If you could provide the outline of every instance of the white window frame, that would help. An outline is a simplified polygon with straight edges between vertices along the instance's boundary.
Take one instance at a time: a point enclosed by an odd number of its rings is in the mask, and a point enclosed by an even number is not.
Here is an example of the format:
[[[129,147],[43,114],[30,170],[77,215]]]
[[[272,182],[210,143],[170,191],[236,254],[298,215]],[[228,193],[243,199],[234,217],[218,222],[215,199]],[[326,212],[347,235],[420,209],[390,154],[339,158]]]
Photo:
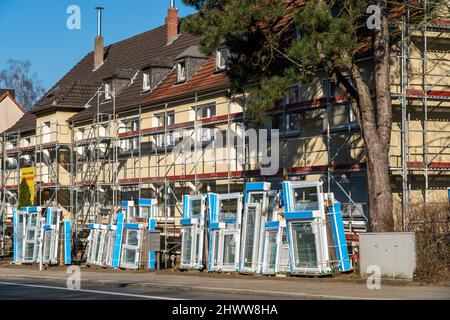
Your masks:
[[[211,271],[220,271],[221,269],[221,263],[222,245],[222,241],[223,237],[221,236],[222,232],[220,229],[216,229],[218,230],[213,230],[211,235],[212,239],[211,243],[212,243],[211,255],[209,258],[211,262]]]
[[[51,122],[47,121],[42,124],[42,143],[47,143],[51,142]]]
[[[197,107],[197,119],[206,119],[216,117],[217,111],[217,107],[215,102],[211,103],[203,105]],[[203,113],[203,112],[206,110],[207,115],[205,117]]]
[[[240,258],[242,270],[248,272],[254,273],[259,271],[260,259],[261,245],[262,243],[261,234],[263,231],[263,221],[265,224],[261,210],[261,205],[256,203],[248,203],[245,209],[244,214],[242,229],[241,252],[241,256]],[[253,239],[252,257],[251,258],[250,265],[246,265],[246,261],[244,259],[249,257],[245,257],[246,250],[245,246],[247,239],[248,229],[247,231],[250,210],[255,210],[255,219]]]
[[[168,133],[164,133],[156,135],[155,138],[156,147],[158,148],[171,147],[175,146],[176,143],[175,134],[174,132],[166,132]],[[175,124],[175,111],[169,111],[169,112],[157,114],[155,116],[156,120],[158,124],[158,127],[169,127]]]
[[[262,273],[267,274],[274,274],[278,271],[277,268],[279,264],[280,249],[281,235],[280,236],[281,228],[280,227],[276,228],[272,228],[263,230],[264,236],[263,258],[262,267]],[[269,250],[269,239],[271,235],[275,235],[275,261],[269,261],[269,256],[271,252]],[[274,266],[269,268],[269,263],[274,262]]]
[[[228,48],[224,47],[217,50],[216,55],[216,70],[225,70],[227,66],[228,56],[229,58],[229,52]]]
[[[150,71],[147,71],[143,72],[143,91],[145,92],[150,90],[151,88],[151,75]]]
[[[23,261],[26,263],[35,263],[38,259],[39,243],[41,228],[41,216],[39,212],[34,212],[25,217],[26,221],[25,230],[25,239],[23,247]],[[33,251],[31,260],[27,258],[27,245],[32,243],[33,247]],[[33,238],[28,238],[28,232],[33,231]],[[34,217],[36,224],[31,223]]]
[[[112,98],[112,86],[111,82],[106,82],[104,86],[104,92],[105,100],[111,100]]]
[[[326,269],[324,265],[322,265],[324,261],[323,250],[328,250],[328,248],[323,248],[323,244],[321,240],[320,232],[318,228],[316,220],[301,220],[291,221],[288,226],[292,243],[290,247],[293,266],[292,264],[293,271],[299,273],[317,274],[322,273]],[[295,250],[294,241],[295,241],[293,233],[293,226],[297,224],[310,224],[313,232],[315,241],[316,259],[316,266],[310,267],[297,266],[295,259]]]
[[[142,230],[140,229],[125,229],[125,233],[123,245],[122,244],[121,264],[120,262],[121,267],[132,269],[139,269],[140,250],[142,234]],[[136,252],[135,259],[134,263],[130,263],[125,261],[125,251],[127,250],[133,250]],[[132,245],[128,244],[129,238],[129,236],[131,232],[135,232],[137,233],[138,243],[137,245]]]
[[[186,61],[181,61],[177,63],[177,82],[185,82],[187,77],[187,74]]]

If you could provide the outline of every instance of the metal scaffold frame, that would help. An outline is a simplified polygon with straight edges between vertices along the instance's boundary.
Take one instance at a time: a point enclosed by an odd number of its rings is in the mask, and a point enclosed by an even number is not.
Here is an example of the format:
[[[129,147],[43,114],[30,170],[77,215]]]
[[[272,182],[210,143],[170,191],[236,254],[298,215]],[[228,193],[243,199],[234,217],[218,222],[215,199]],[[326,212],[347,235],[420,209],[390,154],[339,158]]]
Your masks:
[[[261,176],[261,155],[250,150],[245,131],[252,125],[245,117],[245,95],[230,97],[227,90],[194,94],[189,98],[147,106],[139,106],[132,110],[117,112],[115,88],[111,90],[112,112],[102,113],[100,108],[106,89],[101,85],[86,106],[96,99],[94,119],[63,125],[56,122],[35,127],[34,134],[19,132],[1,134],[1,193],[0,218],[2,237],[1,248],[4,256],[6,218],[7,214],[8,190],[17,190],[20,183],[21,156],[29,153],[37,169],[35,186],[38,193],[37,204],[43,207],[58,207],[71,221],[76,240],[89,223],[110,224],[120,209],[121,201],[137,200],[145,197],[158,199],[159,213],[156,220],[164,241],[161,251],[167,268],[169,256],[180,247],[180,230],[175,217],[181,217],[181,201],[184,194],[198,195],[210,192],[230,193],[243,191],[246,181],[267,179],[280,184],[284,180],[302,180],[307,175],[317,175],[324,180],[327,192],[331,192],[333,187],[343,194],[348,202],[340,201],[350,208],[350,223],[347,230],[351,233],[361,229],[352,225],[353,214],[362,209],[363,224],[367,223],[367,203],[355,201],[352,190],[348,191],[343,184],[352,175],[364,175],[365,169],[364,161],[365,149],[361,144],[361,130],[354,120],[346,97],[335,92],[329,79],[322,79],[324,97],[306,101],[288,98],[268,113],[273,118],[281,117],[277,124],[280,134],[280,169],[276,175],[266,178]],[[450,163],[434,162],[442,155],[450,154],[450,144],[438,145],[430,142],[429,133],[440,133],[450,139],[450,131],[429,129],[429,114],[450,100],[448,95],[432,95],[434,87],[440,86],[449,73],[438,76],[438,80],[430,84],[429,76],[437,77],[429,68],[430,60],[428,56],[430,37],[429,32],[449,32],[448,25],[431,24],[427,22],[419,29],[423,43],[422,58],[411,57],[411,36],[415,31],[410,22],[409,10],[403,21],[398,59],[400,76],[399,92],[393,94],[400,108],[400,130],[393,130],[393,135],[397,134],[401,136],[399,145],[391,145],[400,148],[400,165],[391,164],[391,171],[400,173],[402,184],[402,203],[403,229],[408,228],[412,174],[419,172],[424,178],[424,202],[428,202],[430,171],[441,172],[450,170]],[[414,161],[410,135],[420,133],[424,140],[420,151],[423,161]],[[303,132],[303,127],[296,131],[296,126],[308,122],[305,116],[315,112],[321,127],[311,132]],[[176,139],[189,137],[195,143],[187,149],[183,149],[169,162]],[[419,130],[410,127],[412,110],[423,110],[423,128]],[[215,147],[216,133],[226,131],[224,148],[225,157],[218,157]],[[349,112],[345,116],[347,120],[337,125],[333,122],[334,112],[338,107]],[[350,163],[343,163],[339,158],[347,149],[353,152]],[[79,255],[79,241],[73,241],[76,262],[81,262],[83,255]],[[17,157],[17,168],[7,169],[8,156]],[[411,78],[421,78],[420,91],[411,83]],[[214,111],[199,115],[214,100]],[[421,72],[413,72],[410,65],[419,61]],[[32,140],[29,146],[21,146],[22,137]],[[232,131],[242,130],[235,144]],[[187,104],[192,106],[189,110],[176,108]],[[68,175],[68,183],[62,183],[62,175]],[[320,144],[320,149],[311,147],[307,144]],[[44,125],[54,129],[44,133]],[[293,151],[289,148],[293,143],[299,147]],[[44,189],[52,193],[43,198]],[[228,97],[220,102],[216,101],[218,97]],[[83,136],[79,133],[81,128],[85,129]],[[69,199],[60,199],[67,193]],[[226,113],[215,114],[218,109]]]
[[[414,174],[424,176],[423,189],[423,201],[426,206],[430,203],[429,195],[430,187],[430,172],[439,173],[450,171],[450,162],[436,161],[437,159],[450,155],[450,130],[430,129],[430,117],[435,111],[447,108],[450,101],[450,83],[444,81],[449,77],[450,68],[441,72],[435,67],[441,64],[449,66],[450,60],[444,57],[449,53],[444,52],[440,57],[433,57],[430,46],[449,35],[450,27],[447,16],[432,15],[430,8],[431,2],[424,0],[422,8],[412,8],[408,6],[400,25],[401,32],[400,47],[400,52],[397,57],[399,63],[400,83],[400,94],[393,94],[394,101],[399,99],[399,106],[401,110],[401,124],[399,130],[393,130],[393,135],[400,134],[401,166],[391,166],[391,171],[400,172],[402,184],[402,224],[403,230],[409,230],[410,222],[412,179]],[[420,129],[412,128],[411,112],[423,112],[422,125]],[[411,10],[419,10],[422,23],[418,25],[412,24]],[[412,50],[414,38],[420,38],[422,46],[416,46],[420,53],[420,57],[413,57]],[[422,146],[412,145],[412,138],[413,134],[420,134],[422,138]],[[446,142],[440,144],[430,141],[430,135],[438,136]],[[415,71],[413,67],[414,62],[420,65],[420,71]],[[421,161],[413,160],[419,156],[421,157]]]

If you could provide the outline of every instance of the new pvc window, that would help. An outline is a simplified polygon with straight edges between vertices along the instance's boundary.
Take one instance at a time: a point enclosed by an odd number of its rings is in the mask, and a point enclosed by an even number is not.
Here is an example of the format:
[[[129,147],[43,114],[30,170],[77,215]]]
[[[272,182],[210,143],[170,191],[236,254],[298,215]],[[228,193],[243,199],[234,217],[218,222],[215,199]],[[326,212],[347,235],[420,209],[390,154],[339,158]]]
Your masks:
[[[293,188],[292,192],[293,196],[294,207],[294,211],[299,212],[310,211],[314,211],[319,210],[318,193],[317,186],[312,186],[310,187],[303,187]]]
[[[32,263],[37,261],[38,252],[38,248],[39,230],[40,232],[39,223],[40,215],[37,213],[31,213],[28,217],[25,233],[25,244],[24,261],[27,263]]]
[[[223,222],[224,221],[228,219],[235,219],[238,217],[239,203],[238,204],[239,199],[237,198],[231,198],[229,199],[223,199],[219,200],[219,221]]]
[[[259,211],[259,206],[252,204],[247,207],[244,218],[243,235],[243,264],[244,268],[250,268],[254,271],[253,269],[257,266],[259,254],[260,235],[261,219],[261,215]]]
[[[125,238],[122,250],[122,261],[121,266],[134,269],[138,269],[139,255],[139,251],[141,240],[141,230],[127,229],[125,233]]]
[[[202,209],[202,199],[196,199],[191,201],[191,217],[193,218],[197,218],[197,219],[201,217]]]
[[[291,225],[291,232],[292,236],[293,246],[294,268],[299,269],[318,269],[318,259],[316,239],[316,234],[314,226],[312,222],[293,222]]]
[[[224,234],[223,243],[223,264],[226,265],[235,265],[236,261],[236,245],[235,235],[230,233],[231,234]]]
[[[264,192],[250,192],[249,195],[249,199],[248,203],[257,204],[261,204],[259,205],[263,206],[264,196]]]
[[[17,222],[15,230],[14,229],[15,244],[18,247],[15,249],[16,253],[16,262],[20,262],[23,261],[24,255],[24,232],[26,224],[26,218],[25,214],[18,213],[17,216]]]
[[[88,240],[88,244],[87,261],[86,261],[88,265],[91,264],[95,264],[97,248],[99,244],[98,238],[99,240],[99,230],[95,229],[91,229],[90,232]]]
[[[183,238],[182,245],[182,259],[181,263],[184,264],[190,264],[191,260],[192,248],[192,227],[184,227],[182,233],[183,231],[182,240]]]
[[[220,255],[220,232],[219,230],[215,230],[212,235],[212,255],[210,258],[212,262],[213,268],[213,269],[217,269],[219,267]]]
[[[52,234],[51,230],[46,230],[45,232],[44,230],[43,241],[43,259],[44,263],[50,261],[51,250]]]
[[[266,263],[265,268],[272,272],[275,270],[276,262],[277,264],[276,257],[277,248],[278,242],[277,244],[278,234],[278,230],[271,230],[266,232],[266,239],[265,254],[266,252],[265,263]]]

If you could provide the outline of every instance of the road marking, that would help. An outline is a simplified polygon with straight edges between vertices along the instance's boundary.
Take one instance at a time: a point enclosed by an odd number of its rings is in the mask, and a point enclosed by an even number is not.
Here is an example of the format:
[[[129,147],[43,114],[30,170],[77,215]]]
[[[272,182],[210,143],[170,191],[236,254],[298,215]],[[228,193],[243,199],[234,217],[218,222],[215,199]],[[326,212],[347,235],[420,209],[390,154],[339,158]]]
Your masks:
[[[23,284],[12,283],[4,282],[0,282],[0,285],[13,286],[20,286],[25,287],[40,288],[57,290],[61,290],[75,292],[81,292],[99,294],[119,296],[124,296],[128,297],[141,298],[147,299],[162,300],[177,301],[182,299],[157,296],[152,296],[135,294],[121,293],[104,291],[92,290],[88,290],[84,289],[74,290],[62,287],[48,286],[41,285]]]

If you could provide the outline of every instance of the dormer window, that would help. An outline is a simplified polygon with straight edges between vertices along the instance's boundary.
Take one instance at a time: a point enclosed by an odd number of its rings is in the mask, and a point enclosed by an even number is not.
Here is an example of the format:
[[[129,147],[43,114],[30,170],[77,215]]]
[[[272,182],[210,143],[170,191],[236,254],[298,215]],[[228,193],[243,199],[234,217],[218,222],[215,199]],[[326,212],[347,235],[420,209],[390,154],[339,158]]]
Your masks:
[[[112,94],[111,92],[112,86],[110,82],[106,82],[108,83],[105,83],[105,89],[104,87],[105,95],[105,100],[110,100],[112,98]]]
[[[222,48],[218,50],[216,54],[216,69],[219,70],[225,70],[226,68],[226,64],[229,56],[229,52],[227,48]]]
[[[184,61],[182,61],[177,64],[177,82],[182,82],[186,81],[186,62]]]
[[[149,91],[151,88],[151,79],[150,72],[144,72],[143,75],[143,91]]]

